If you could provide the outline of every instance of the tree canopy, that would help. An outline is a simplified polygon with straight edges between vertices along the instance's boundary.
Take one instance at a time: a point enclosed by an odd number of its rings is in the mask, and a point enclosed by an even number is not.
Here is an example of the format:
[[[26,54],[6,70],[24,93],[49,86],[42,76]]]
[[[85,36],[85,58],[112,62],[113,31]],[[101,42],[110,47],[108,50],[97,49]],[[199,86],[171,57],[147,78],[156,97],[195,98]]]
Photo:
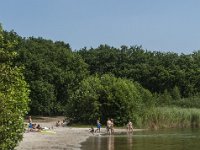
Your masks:
[[[165,90],[171,91],[174,87],[178,87],[179,90],[182,97],[188,97],[200,92],[199,86],[200,72],[200,62],[199,64],[200,56],[200,52],[198,51],[188,55],[184,54],[179,54],[171,52],[163,52],[153,51],[153,52],[145,50],[140,46],[133,46],[129,47],[125,46],[121,46],[121,48],[117,48],[111,47],[107,45],[101,45],[97,48],[92,48],[88,49],[86,48],[82,49],[78,52],[83,58],[88,65],[89,63],[89,68],[90,74],[99,74],[112,73],[117,77],[126,78],[135,81],[139,82],[142,86],[148,89],[153,93],[164,93]]]
[[[196,51],[191,54],[179,54],[171,52],[164,52],[144,50],[141,46],[133,46],[129,47],[124,45],[119,48],[112,47],[108,45],[101,45],[96,48],[85,48],[75,51],[71,48],[69,44],[61,41],[54,41],[41,38],[36,38],[32,37],[26,38],[22,38],[13,31],[9,32],[4,31],[3,33],[5,41],[11,40],[17,42],[12,48],[9,48],[11,52],[15,51],[19,54],[15,58],[13,64],[17,66],[24,66],[24,74],[26,82],[30,85],[30,114],[41,115],[61,115],[65,113],[68,102],[80,86],[81,81],[84,80],[90,76],[98,75],[111,74],[117,78],[125,79],[133,83],[140,89],[146,89],[151,92],[154,96],[152,100],[157,106],[171,105],[175,105],[187,107],[199,107],[200,104],[194,105],[192,101],[195,103],[200,103],[199,99],[200,73],[200,62],[200,52]]]
[[[78,54],[72,52],[69,44],[65,44],[64,42],[54,42],[50,40],[46,40],[41,38],[34,38],[32,37],[27,39],[21,39],[19,40],[21,44],[19,45],[18,50],[19,56],[15,59],[16,64],[24,65],[25,69],[26,68],[24,73],[26,81],[29,83],[31,92],[30,93],[30,97],[31,101],[30,106],[30,113],[37,115],[41,114],[42,115],[63,115],[64,107],[69,99],[69,95],[76,89],[80,81],[88,75],[87,64],[83,60]]]

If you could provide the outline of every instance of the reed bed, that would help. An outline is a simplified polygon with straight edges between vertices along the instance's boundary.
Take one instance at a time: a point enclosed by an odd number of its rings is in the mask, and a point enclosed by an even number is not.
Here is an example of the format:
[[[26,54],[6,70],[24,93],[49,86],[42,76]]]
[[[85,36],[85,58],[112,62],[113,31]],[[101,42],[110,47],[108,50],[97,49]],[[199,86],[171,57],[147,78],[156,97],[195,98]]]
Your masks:
[[[143,125],[144,127],[156,129],[161,128],[185,128],[189,127],[196,128],[200,127],[200,109],[194,108],[188,108],[170,107],[159,107],[152,109],[143,119]]]

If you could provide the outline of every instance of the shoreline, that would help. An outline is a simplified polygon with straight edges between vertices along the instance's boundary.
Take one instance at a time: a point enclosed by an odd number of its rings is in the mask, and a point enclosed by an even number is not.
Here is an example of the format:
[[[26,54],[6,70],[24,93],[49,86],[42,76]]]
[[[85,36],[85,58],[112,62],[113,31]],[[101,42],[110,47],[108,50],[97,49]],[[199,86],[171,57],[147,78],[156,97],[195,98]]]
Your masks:
[[[100,133],[91,134],[89,131],[90,128],[80,128],[67,126],[65,127],[55,127],[55,119],[52,121],[53,120],[46,122],[46,120],[42,121],[40,120],[33,122],[39,124],[43,127],[47,127],[51,129],[39,132],[25,132],[23,135],[23,139],[18,145],[15,149],[16,150],[80,150],[81,148],[81,143],[85,142],[88,138],[92,136],[95,136]],[[119,133],[126,132],[126,129],[120,128],[116,128],[114,133]],[[101,134],[106,134],[106,130],[105,128],[101,128]],[[144,129],[142,129],[134,129],[134,131],[140,131]]]
[[[80,150],[81,148],[81,143],[85,142],[88,138],[92,136],[95,136],[99,133],[94,134],[94,135],[89,132],[89,128],[84,128],[66,127],[59,127],[49,131],[51,131],[54,133],[32,132],[28,132],[24,133],[24,137],[23,139],[16,148],[15,150],[39,150],[37,149],[44,150],[55,150]],[[115,129],[115,133],[122,133],[126,132],[126,129]],[[102,134],[106,134],[106,132],[103,132],[107,129],[103,128],[102,129]],[[140,131],[143,129],[134,129],[134,131]]]

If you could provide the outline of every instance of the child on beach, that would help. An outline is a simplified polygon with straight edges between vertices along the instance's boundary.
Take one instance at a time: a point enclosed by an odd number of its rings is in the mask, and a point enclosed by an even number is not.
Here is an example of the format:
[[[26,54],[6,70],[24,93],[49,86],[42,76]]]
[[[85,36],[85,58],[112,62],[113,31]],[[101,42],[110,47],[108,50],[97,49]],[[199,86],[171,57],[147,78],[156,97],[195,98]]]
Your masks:
[[[97,132],[98,131],[100,133],[101,124],[99,120],[97,120],[97,129],[94,131]]]
[[[30,130],[32,127],[32,119],[30,115],[28,119],[29,126],[28,126]]]

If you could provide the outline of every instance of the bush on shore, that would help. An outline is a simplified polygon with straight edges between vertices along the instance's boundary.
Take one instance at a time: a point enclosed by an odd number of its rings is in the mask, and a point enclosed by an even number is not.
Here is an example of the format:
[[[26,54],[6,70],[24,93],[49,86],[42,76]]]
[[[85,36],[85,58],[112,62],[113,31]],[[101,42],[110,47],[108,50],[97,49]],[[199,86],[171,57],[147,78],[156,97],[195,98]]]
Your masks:
[[[8,51],[10,47],[12,47],[13,42],[6,41],[2,35],[2,29],[0,25],[0,149],[3,150],[12,150],[22,138],[24,130],[24,123],[23,119],[26,112],[27,114],[28,104],[29,99],[28,96],[29,92],[27,84],[24,79],[22,72],[22,68],[14,66],[13,65],[11,61],[16,55],[16,53],[14,52],[10,52]]]

